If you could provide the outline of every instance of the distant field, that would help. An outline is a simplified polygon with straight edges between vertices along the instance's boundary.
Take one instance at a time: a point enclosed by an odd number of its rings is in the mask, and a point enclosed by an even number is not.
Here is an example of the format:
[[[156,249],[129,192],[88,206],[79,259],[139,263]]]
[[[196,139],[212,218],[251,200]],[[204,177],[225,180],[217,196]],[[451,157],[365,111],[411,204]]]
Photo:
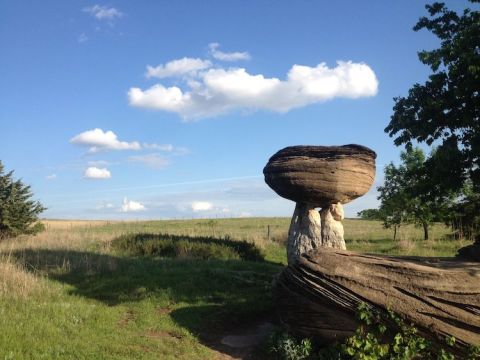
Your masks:
[[[260,320],[272,318],[270,291],[272,280],[286,262],[285,244],[290,218],[245,218],[237,219],[150,221],[143,222],[99,221],[73,221],[45,220],[47,230],[35,236],[27,236],[0,242],[0,359],[228,359],[229,357],[215,349],[220,337],[234,328],[241,328]],[[134,233],[161,233],[242,240],[253,242],[264,253],[265,261],[173,259],[119,255],[111,247],[111,241],[120,235]],[[450,230],[440,223],[431,228],[431,241],[422,241],[422,230],[411,225],[401,228],[396,242],[392,242],[392,231],[381,227],[381,222],[346,219],[344,225],[348,249],[363,252],[431,256],[453,256],[456,250],[469,242],[450,240]]]
[[[123,233],[151,232],[156,233],[160,232],[193,236],[231,237],[232,239],[253,241],[263,247],[272,243],[283,243],[286,239],[291,218],[239,218],[235,219],[203,219],[181,220],[143,221],[100,221],[72,220],[45,220],[48,232],[39,235],[40,238],[48,237],[47,243],[53,242],[58,245],[68,239],[70,246],[84,246],[92,241],[97,245]],[[393,230],[385,229],[379,221],[370,221],[354,219],[344,219],[345,237],[348,249],[354,251],[379,253],[399,255],[440,256],[453,256],[458,248],[465,245],[468,241],[454,241],[450,240],[451,230],[443,224],[436,224],[430,228],[430,238],[428,242],[423,241],[423,230],[413,225],[401,226],[397,235],[397,241],[393,243]],[[68,234],[60,239],[56,236],[58,231],[67,230]],[[92,239],[93,234],[96,238]]]

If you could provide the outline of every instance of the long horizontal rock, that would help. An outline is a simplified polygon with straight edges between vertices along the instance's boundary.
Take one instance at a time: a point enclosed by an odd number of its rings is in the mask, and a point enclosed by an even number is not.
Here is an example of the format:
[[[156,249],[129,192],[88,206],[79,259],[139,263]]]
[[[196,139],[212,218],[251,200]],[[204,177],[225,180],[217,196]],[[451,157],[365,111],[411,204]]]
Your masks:
[[[298,202],[309,203],[321,207],[340,202],[345,203],[365,194],[370,188],[373,182],[375,174],[375,152],[366,147],[358,145],[346,145],[342,146],[292,146],[284,148],[272,156],[263,170],[266,183],[278,194],[283,197]]]
[[[352,335],[359,324],[355,317],[356,310],[360,302],[364,302],[378,311],[383,312],[390,309],[406,318],[407,323],[413,322],[422,334],[434,342],[439,341],[447,335],[456,337],[456,345],[461,352],[468,345],[480,345],[480,263],[463,262],[452,259],[442,259],[364,255],[336,249],[320,248],[302,256],[297,263],[287,267],[281,274],[277,282],[276,291],[277,310],[281,321],[292,331],[304,336],[314,336],[328,343]]]

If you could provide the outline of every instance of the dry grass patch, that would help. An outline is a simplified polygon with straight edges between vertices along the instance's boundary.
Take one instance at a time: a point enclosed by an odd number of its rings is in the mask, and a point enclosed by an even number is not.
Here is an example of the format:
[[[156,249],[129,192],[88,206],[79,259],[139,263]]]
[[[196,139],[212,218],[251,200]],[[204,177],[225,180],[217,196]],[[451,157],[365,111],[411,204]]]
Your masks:
[[[40,277],[30,272],[25,271],[23,267],[17,263],[13,262],[11,258],[4,256],[0,258],[0,298],[7,299],[25,299],[34,293],[41,293],[44,289],[44,285]]]
[[[81,227],[86,227],[90,228],[92,227],[105,225],[114,224],[121,221],[116,221],[94,220],[40,220],[45,226],[47,230],[66,229],[71,229]]]

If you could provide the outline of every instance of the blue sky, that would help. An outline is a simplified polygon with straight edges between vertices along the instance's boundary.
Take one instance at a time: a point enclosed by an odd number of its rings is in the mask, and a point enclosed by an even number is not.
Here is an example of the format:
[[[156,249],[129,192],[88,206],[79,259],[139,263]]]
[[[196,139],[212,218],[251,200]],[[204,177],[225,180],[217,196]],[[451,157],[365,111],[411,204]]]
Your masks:
[[[207,1],[119,1],[101,2],[79,1],[0,1],[0,134],[0,161],[32,187],[36,197],[49,208],[43,215],[51,218],[124,219],[244,216],[289,216],[295,204],[279,197],[263,183],[262,170],[271,155],[285,146],[302,144],[321,145],[363,144],[377,151],[377,182],[368,194],[345,206],[346,216],[353,216],[361,209],[377,206],[375,187],[381,183],[383,168],[389,161],[397,161],[400,151],[383,131],[392,113],[393,97],[405,95],[414,82],[424,82],[430,71],[417,60],[417,50],[438,47],[438,41],[428,32],[413,32],[412,27],[426,12],[423,1]],[[451,1],[446,4],[457,11],[469,5],[463,1]]]

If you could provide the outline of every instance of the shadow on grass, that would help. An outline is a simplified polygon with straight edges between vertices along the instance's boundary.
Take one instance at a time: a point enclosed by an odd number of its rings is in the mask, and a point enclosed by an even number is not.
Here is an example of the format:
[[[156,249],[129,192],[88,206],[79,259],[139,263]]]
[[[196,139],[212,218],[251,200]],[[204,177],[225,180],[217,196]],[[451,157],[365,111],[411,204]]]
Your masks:
[[[114,239],[111,243],[111,248],[123,255],[136,256],[160,256],[160,257],[209,260],[215,259],[222,260],[233,260],[264,261],[264,256],[260,250],[255,244],[250,242],[233,240],[228,237],[222,238],[217,238],[209,236],[195,236],[179,235],[156,233],[138,233],[136,234],[128,234],[122,235]]]
[[[279,265],[267,262],[255,262],[236,260],[193,260],[161,259],[146,257],[122,257],[87,252],[60,250],[24,250],[13,254],[18,261],[31,271],[47,275],[51,279],[70,285],[68,294],[96,300],[111,306],[141,301],[147,298],[160,304],[170,304],[169,314],[176,323],[197,335],[203,345],[223,351],[211,344],[219,344],[220,335],[226,328],[255,321],[263,321],[271,317],[272,311],[271,287],[273,278],[283,267]]]
[[[269,288],[273,276],[281,270],[281,265],[268,262],[255,262],[236,260],[189,260],[142,257],[123,257],[87,252],[61,250],[24,250],[12,254],[26,269],[47,275],[51,279],[72,285],[70,293],[101,301],[109,305],[115,305],[125,302],[138,301],[150,297],[169,295],[175,302],[184,302],[189,303],[204,302],[208,303],[239,302],[265,296],[265,288]]]

